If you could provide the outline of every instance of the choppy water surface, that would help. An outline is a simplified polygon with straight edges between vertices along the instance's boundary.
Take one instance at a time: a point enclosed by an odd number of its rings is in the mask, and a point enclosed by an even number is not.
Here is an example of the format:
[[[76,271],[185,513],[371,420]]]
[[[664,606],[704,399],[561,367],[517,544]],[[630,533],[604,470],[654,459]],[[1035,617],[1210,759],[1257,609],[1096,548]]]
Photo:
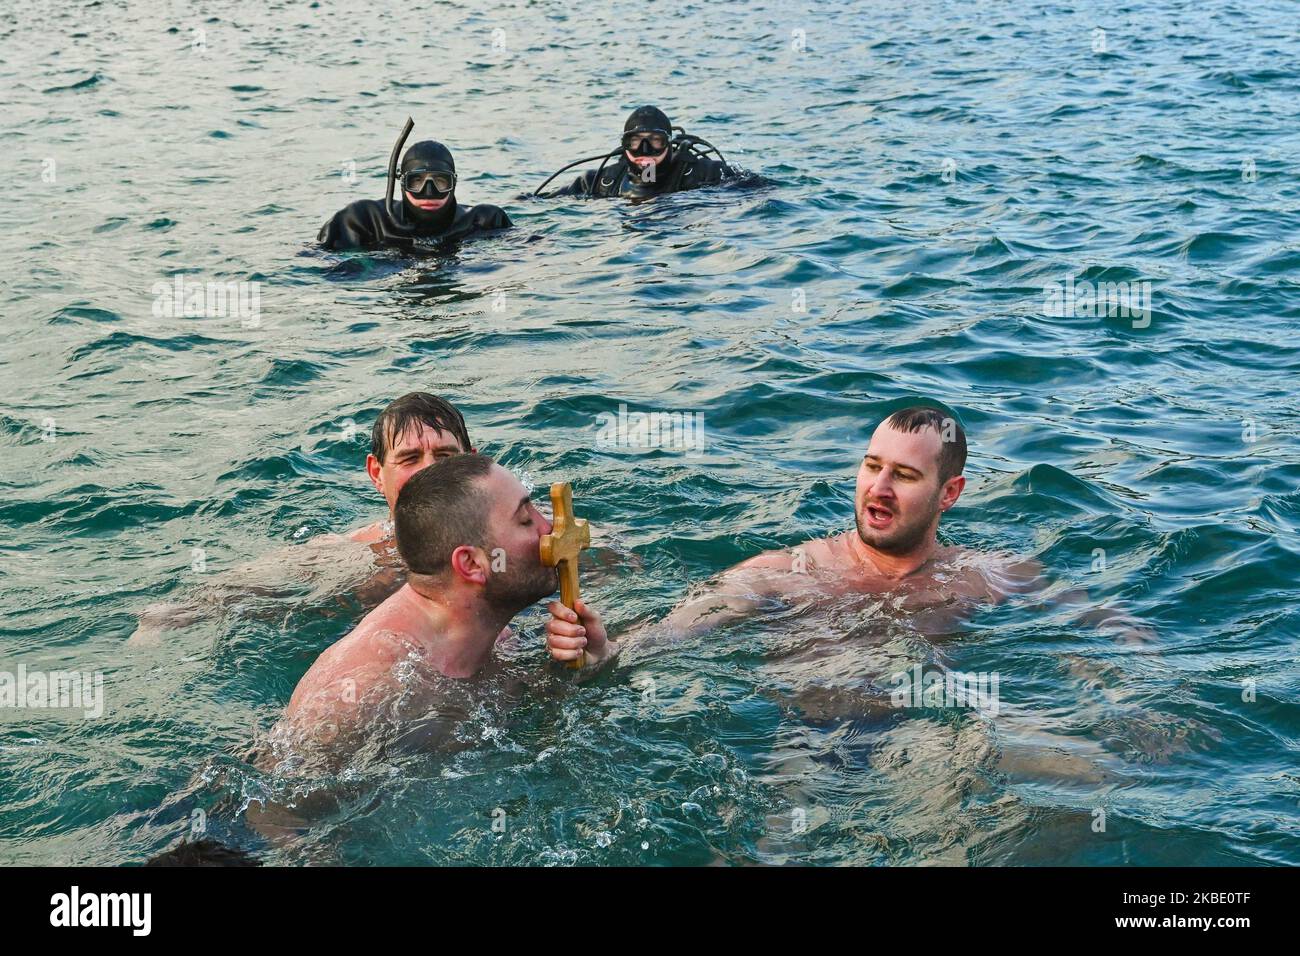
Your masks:
[[[209,834],[272,862],[597,864],[812,863],[1300,864],[1296,570],[1300,224],[1295,125],[1300,47],[1289,3],[1129,3],[510,4],[363,5],[322,3],[21,3],[0,15],[3,156],[0,536],[0,668],[102,670],[108,709],[98,721],[7,711],[1,724],[0,855],[8,862],[138,862],[172,844],[205,814]],[[616,632],[663,614],[694,582],[758,551],[849,526],[854,473],[871,426],[891,400],[925,394],[958,408],[971,431],[970,487],[943,526],[947,541],[1037,557],[1059,583],[1126,606],[1157,632],[1152,645],[1124,645],[1060,612],[1011,602],[938,636],[879,602],[773,614],[669,651],[629,653],[617,669],[582,687],[545,666],[538,611],[529,612],[499,674],[456,689],[451,748],[365,753],[335,776],[285,781],[246,762],[312,659],[364,613],[327,575],[272,589],[149,650],[124,649],[138,609],[275,548],[376,518],[382,505],[361,472],[368,424],[390,398],[421,387],[457,402],[479,447],[540,482],[574,479],[582,513],[616,534],[624,557],[586,585]],[[309,245],[324,218],[354,198],[380,195],[386,153],[407,114],[456,151],[464,199],[506,205],[519,228],[441,260],[319,255]],[[651,100],[766,181],[636,205],[520,199],[562,162],[603,150],[629,108]],[[918,664],[1001,675],[999,714],[887,708],[890,673]],[[701,455],[597,448],[595,418],[618,407],[703,413],[709,440]],[[260,321],[155,315],[154,284],[176,276],[260,283]],[[1152,283],[1150,320],[1044,315],[1044,284],[1067,280]],[[278,799],[313,807],[305,833],[275,842],[249,824],[246,807]]]

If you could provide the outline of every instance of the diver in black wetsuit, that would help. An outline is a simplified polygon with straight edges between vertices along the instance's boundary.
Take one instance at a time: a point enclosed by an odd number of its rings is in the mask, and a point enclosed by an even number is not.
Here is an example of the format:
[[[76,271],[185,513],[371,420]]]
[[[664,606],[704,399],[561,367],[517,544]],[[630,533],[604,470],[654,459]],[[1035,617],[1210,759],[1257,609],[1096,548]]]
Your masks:
[[[589,197],[616,197],[643,198],[715,184],[734,174],[717,148],[677,127],[673,127],[664,112],[653,106],[641,106],[630,115],[625,125],[619,148],[605,155],[579,160],[561,169],[543,184],[533,195],[538,195],[559,174],[576,165],[601,159],[600,166],[581,175],[569,186],[548,195],[571,195]],[[716,160],[707,157],[709,150],[718,155]]]
[[[325,248],[333,250],[365,249],[387,246],[408,247],[464,238],[481,231],[508,228],[513,223],[502,209],[494,205],[484,204],[468,207],[459,203],[455,197],[456,177],[453,157],[446,147],[434,140],[415,143],[406,152],[401,164],[402,202],[397,206],[392,199],[398,155],[414,123],[409,118],[391,154],[385,200],[357,200],[337,213],[321,229],[317,239]]]

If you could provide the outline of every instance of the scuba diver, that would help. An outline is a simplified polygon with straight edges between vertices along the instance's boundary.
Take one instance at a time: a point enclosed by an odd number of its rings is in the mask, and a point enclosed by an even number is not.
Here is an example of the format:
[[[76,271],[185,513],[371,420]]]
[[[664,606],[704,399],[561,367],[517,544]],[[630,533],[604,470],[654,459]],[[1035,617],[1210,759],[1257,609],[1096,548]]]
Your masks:
[[[537,197],[556,176],[575,166],[600,160],[600,167],[582,174],[569,186],[547,195],[571,195],[589,197],[617,197],[643,198],[715,184],[735,174],[719,150],[706,141],[672,125],[663,111],[653,106],[642,106],[632,112],[625,124],[619,147],[606,154],[581,159],[561,168],[534,192]],[[707,157],[710,151],[718,155],[716,160]]]
[[[457,202],[455,191],[457,180],[452,154],[443,144],[430,140],[416,143],[407,150],[401,162],[402,203],[395,204],[393,198],[394,183],[398,180],[397,158],[414,125],[409,116],[390,156],[385,199],[381,201],[366,199],[355,201],[334,215],[320,230],[317,240],[328,250],[346,250],[393,246],[404,247],[464,238],[481,231],[512,227],[512,222],[502,209],[494,205],[484,204],[468,207]]]

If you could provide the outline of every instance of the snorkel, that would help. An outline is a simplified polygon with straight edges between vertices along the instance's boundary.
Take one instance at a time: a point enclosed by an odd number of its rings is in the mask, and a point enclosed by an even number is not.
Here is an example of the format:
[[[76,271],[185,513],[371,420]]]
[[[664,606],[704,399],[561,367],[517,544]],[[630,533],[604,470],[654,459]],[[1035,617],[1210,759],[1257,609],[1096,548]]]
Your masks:
[[[397,177],[397,168],[399,157],[407,139],[414,126],[413,120],[409,115],[401,133],[392,150],[388,167],[387,186],[385,200],[385,206],[391,220],[395,223],[400,222],[398,215],[393,203],[393,192]]]

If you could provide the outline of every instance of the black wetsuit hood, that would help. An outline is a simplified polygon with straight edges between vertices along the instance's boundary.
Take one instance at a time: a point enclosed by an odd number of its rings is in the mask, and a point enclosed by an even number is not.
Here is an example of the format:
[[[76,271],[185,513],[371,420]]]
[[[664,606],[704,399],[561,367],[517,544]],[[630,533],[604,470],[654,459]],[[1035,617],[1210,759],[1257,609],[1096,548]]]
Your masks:
[[[638,108],[631,113],[624,126],[624,134],[639,131],[661,131],[671,139],[672,133],[672,125],[665,113],[657,107],[647,105]]]
[[[670,143],[673,137],[671,124],[665,113],[656,107],[647,105],[638,108],[631,113],[625,124],[622,143],[626,144],[626,135],[636,132],[660,132]],[[674,157],[671,145],[664,159],[656,164],[656,173],[667,171],[671,167]],[[643,141],[636,156],[653,156],[659,153],[647,141]],[[625,165],[636,166],[627,161],[627,151],[621,157]]]
[[[414,235],[429,235],[444,232],[456,217],[457,203],[454,189],[442,208],[429,213],[410,203],[401,184],[401,176],[412,170],[437,170],[455,174],[454,160],[449,149],[439,142],[429,140],[416,143],[408,148],[401,162],[398,187],[401,191],[403,218]]]
[[[662,183],[668,179],[674,169],[675,154],[671,145],[665,150],[656,150],[645,140],[635,154],[639,157],[649,157],[665,151],[665,156],[651,170],[632,162],[628,157],[628,150],[624,149],[619,156],[619,162],[614,168],[615,178],[621,180],[625,178],[629,184],[625,192],[633,196],[645,196],[652,195],[662,190]],[[646,105],[634,110],[625,122],[621,144],[625,146],[628,134],[636,132],[659,132],[671,143],[673,136],[671,123],[665,113],[657,107]],[[649,173],[654,178],[644,179]]]

